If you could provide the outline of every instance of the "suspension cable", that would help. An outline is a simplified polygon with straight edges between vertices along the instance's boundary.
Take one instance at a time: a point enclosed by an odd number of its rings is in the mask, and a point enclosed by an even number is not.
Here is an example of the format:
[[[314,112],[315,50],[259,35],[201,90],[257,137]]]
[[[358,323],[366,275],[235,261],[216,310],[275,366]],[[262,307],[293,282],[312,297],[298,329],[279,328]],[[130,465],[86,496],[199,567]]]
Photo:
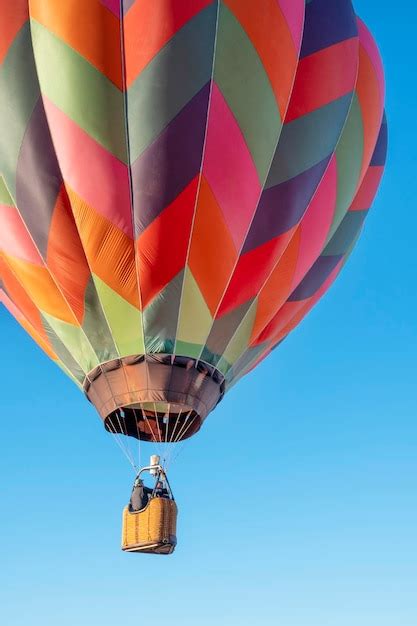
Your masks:
[[[115,428],[111,418],[108,421],[109,427],[111,428],[111,432],[114,436],[114,439],[121,450],[126,457],[128,461],[132,466],[136,473],[137,468],[135,465],[134,460],[131,455],[129,449],[129,453],[126,447],[121,440],[119,434]]]

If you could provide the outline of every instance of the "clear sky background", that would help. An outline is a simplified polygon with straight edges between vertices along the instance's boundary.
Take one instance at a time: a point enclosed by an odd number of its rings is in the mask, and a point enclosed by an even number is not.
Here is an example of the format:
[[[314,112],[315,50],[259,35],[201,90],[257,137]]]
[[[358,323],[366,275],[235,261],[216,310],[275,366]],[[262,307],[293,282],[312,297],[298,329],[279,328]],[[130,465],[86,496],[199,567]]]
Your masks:
[[[417,626],[417,331],[416,194],[417,158],[415,57],[417,12],[415,1],[356,0],[357,13],[368,23],[380,45],[386,69],[389,155],[385,178],[359,244],[336,284],[302,324],[266,362],[231,391],[195,438],[186,445],[170,475],[180,510],[177,552],[169,558],[121,553],[119,546],[122,507],[128,500],[133,475],[131,467],[77,389],[41,352],[2,308],[0,314],[2,341],[2,436],[0,444],[0,622],[6,626],[72,626],[161,623],[161,619],[172,626],[277,626]]]

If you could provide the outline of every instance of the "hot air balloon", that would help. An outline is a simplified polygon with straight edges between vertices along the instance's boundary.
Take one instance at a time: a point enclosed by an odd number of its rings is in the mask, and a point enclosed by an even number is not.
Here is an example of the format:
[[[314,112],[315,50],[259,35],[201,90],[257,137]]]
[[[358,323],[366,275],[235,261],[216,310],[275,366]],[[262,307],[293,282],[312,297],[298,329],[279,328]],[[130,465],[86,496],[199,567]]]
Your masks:
[[[109,433],[146,441],[179,442],[193,436],[230,387],[279,345],[328,289],[340,271],[357,240],[381,179],[386,153],[383,68],[374,40],[348,0],[109,0],[18,0],[0,3],[0,220],[2,301],[14,317],[92,402]],[[172,494],[156,502],[159,533],[167,514],[163,506],[173,501]],[[147,469],[161,481],[166,481],[166,470],[156,457]],[[173,551],[175,506],[169,505],[172,524],[164,542]],[[145,549],[126,536],[125,548]]]

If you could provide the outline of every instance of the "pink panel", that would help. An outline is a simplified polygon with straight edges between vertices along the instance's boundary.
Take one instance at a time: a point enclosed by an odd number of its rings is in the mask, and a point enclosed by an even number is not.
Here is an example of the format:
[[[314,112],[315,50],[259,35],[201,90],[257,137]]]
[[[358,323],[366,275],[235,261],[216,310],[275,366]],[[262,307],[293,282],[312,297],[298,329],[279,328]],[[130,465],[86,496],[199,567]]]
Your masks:
[[[384,166],[371,166],[368,170],[358,191],[348,211],[365,210],[370,208],[378,189],[384,169]]]
[[[132,217],[127,166],[108,152],[45,97],[44,98],[45,108],[59,163],[65,183],[70,187],[94,209],[129,236],[133,238]]]
[[[211,98],[210,113],[205,154],[204,174],[218,202],[237,249],[241,248],[257,205],[262,190],[255,166],[240,129],[226,102],[217,86],[213,83],[213,90]],[[199,206],[198,210],[204,210],[204,206]]]
[[[320,184],[302,220],[300,227],[300,241],[299,254],[296,268],[291,287],[292,292],[304,277],[320,254],[322,250],[333,219],[337,197],[337,171],[336,158],[334,154]]]
[[[43,266],[43,261],[38,252],[36,247],[23,222],[19,213],[15,207],[7,206],[0,204],[0,211],[2,215],[2,227],[0,230],[0,249],[9,255],[34,264]]]
[[[120,16],[120,8],[121,0],[100,0],[100,3],[110,10],[113,13],[118,17]]]
[[[305,10],[305,4],[304,0],[278,0],[278,4],[282,11],[288,24],[295,47],[296,51],[299,51],[300,47],[304,24]]]
[[[359,36],[361,45],[363,46],[371,61],[376,73],[381,92],[381,100],[384,101],[385,89],[385,81],[382,60],[374,39],[372,35],[364,23],[357,17]]]

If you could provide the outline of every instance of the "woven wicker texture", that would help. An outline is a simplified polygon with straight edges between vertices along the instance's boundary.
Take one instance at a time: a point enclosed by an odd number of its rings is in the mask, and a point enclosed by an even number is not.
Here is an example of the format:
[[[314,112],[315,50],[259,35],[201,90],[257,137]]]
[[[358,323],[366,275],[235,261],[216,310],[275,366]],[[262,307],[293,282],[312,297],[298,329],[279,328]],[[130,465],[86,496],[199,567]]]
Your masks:
[[[124,507],[123,516],[122,541],[122,549],[129,551],[142,551],[166,554],[173,552],[176,544],[176,529],[177,507],[174,501],[169,499],[156,497],[150,500],[150,501],[143,511],[131,513],[128,507]]]

